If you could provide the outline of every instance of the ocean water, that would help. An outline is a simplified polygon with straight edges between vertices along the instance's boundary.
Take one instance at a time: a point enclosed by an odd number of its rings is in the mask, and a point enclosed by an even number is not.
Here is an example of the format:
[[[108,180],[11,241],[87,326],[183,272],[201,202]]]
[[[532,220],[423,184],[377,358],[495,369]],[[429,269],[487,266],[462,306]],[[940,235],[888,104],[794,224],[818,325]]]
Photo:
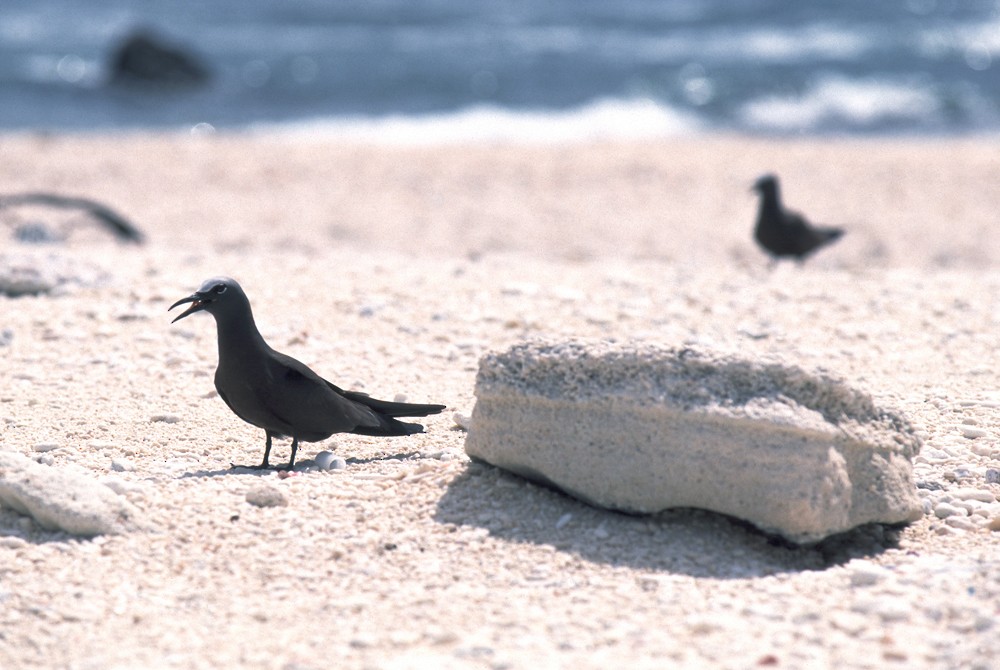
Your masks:
[[[168,128],[206,132],[216,129],[281,128],[289,132],[321,132],[392,141],[438,141],[518,137],[554,140],[608,136],[634,137],[720,131],[770,135],[966,134],[1000,132],[1000,0],[787,0],[173,0],[1,0],[0,5],[0,129],[70,130]],[[110,83],[109,59],[118,43],[140,28],[194,53],[212,73],[204,87],[163,89]]]

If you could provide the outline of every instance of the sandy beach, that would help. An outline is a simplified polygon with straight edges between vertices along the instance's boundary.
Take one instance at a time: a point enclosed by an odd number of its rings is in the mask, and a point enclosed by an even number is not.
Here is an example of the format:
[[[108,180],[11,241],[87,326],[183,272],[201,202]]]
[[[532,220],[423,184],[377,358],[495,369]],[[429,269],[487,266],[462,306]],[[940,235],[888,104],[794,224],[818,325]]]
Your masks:
[[[93,198],[127,215],[149,238],[142,247],[117,243],[84,216],[35,207],[0,210],[0,272],[33,267],[58,284],[48,295],[0,298],[0,448],[108,482],[140,512],[141,529],[86,540],[44,530],[14,511],[0,509],[0,668],[697,668],[993,668],[1000,622],[1000,485],[987,480],[1000,466],[1000,375],[995,364],[1000,322],[1000,138],[799,140],[708,136],[628,142],[392,146],[290,134],[0,135],[2,193],[42,191]],[[813,548],[789,548],[723,516],[687,509],[638,518],[602,511],[467,458],[454,413],[471,413],[477,364],[483,354],[535,336],[638,339],[674,346],[687,342],[779,355],[789,364],[828,370],[906,414],[925,438],[913,475],[927,514],[905,529],[868,528]],[[167,307],[212,275],[236,276],[248,293],[264,338],[338,385],[381,397],[445,403],[449,409],[424,421],[426,433],[393,440],[341,435],[300,448],[296,474],[230,472],[230,464],[259,462],[264,433],[233,416],[215,392],[216,332],[212,318],[199,314],[171,326]],[[768,171],[781,175],[785,202],[816,221],[848,228],[845,238],[806,263],[772,266],[752,241],[753,179]],[[28,244],[14,240],[14,228],[33,222],[79,224],[64,243]],[[263,482],[283,492],[287,505],[261,508],[247,502],[247,492]],[[311,461],[324,448],[348,460],[343,470],[317,471]],[[288,460],[288,441],[275,444],[273,462]]]

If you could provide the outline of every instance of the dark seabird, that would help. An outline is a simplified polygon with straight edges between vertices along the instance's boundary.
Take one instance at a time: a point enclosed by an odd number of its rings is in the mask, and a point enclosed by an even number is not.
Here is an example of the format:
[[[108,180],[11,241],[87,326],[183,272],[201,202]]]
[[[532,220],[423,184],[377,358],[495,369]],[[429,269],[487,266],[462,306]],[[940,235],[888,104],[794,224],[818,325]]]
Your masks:
[[[775,175],[765,175],[757,180],[752,188],[761,195],[754,236],[759,245],[775,259],[791,257],[801,261],[820,248],[840,238],[844,232],[843,228],[815,226],[798,213],[784,208],[781,201],[778,180]]]
[[[422,417],[441,412],[445,405],[404,403],[379,400],[360,392],[346,391],[323,379],[301,362],[274,350],[266,343],[256,327],[248,298],[236,280],[226,277],[215,277],[205,281],[195,293],[174,303],[169,309],[188,302],[192,305],[177,317],[174,322],[198,311],[206,311],[214,316],[217,324],[219,361],[215,376],[215,386],[221,398],[238,417],[266,431],[266,442],[263,461],[257,468],[268,468],[272,437],[292,437],[291,456],[287,469],[293,469],[299,441],[312,442],[323,440],[336,433],[349,433],[372,436],[403,436],[423,432],[423,425],[399,421],[397,417]]]

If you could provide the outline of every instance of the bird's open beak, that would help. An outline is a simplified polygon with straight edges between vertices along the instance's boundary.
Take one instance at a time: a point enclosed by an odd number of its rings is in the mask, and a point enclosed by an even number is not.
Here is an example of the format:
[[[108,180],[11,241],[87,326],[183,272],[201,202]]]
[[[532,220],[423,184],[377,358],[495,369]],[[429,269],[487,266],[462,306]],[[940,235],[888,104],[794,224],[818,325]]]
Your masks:
[[[207,303],[199,293],[195,293],[176,302],[167,309],[169,311],[182,304],[188,303],[192,303],[191,306],[170,322],[173,323],[198,311],[201,311]]]

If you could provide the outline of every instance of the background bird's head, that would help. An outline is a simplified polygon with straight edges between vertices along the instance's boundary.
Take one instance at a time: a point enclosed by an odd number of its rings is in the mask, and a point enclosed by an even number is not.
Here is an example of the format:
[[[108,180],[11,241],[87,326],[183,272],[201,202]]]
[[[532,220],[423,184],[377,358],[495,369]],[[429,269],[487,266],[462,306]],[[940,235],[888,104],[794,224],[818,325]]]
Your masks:
[[[214,277],[204,281],[199,289],[193,294],[174,303],[168,311],[182,304],[191,303],[191,306],[171,322],[175,322],[189,315],[199,311],[206,311],[217,318],[221,315],[231,312],[241,312],[247,309],[248,300],[240,285],[234,279],[227,277]]]
[[[765,174],[757,179],[754,183],[752,190],[756,191],[762,195],[776,194],[778,189],[778,180],[776,176],[772,174]]]

